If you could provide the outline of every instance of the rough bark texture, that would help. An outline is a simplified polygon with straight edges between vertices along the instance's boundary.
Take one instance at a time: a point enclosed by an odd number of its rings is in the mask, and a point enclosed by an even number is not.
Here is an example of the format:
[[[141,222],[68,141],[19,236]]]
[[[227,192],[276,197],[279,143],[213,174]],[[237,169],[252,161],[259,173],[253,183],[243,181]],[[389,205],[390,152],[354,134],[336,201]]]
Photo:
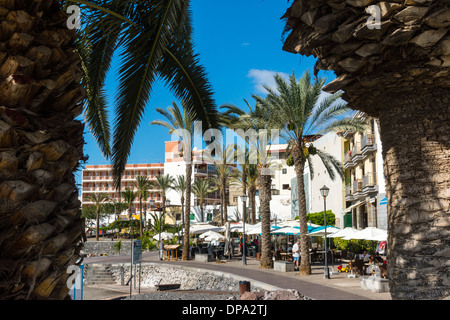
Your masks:
[[[80,251],[84,237],[84,222],[81,218],[80,203],[73,172],[78,169],[79,162],[83,157],[83,124],[75,119],[82,111],[83,92],[80,84],[81,74],[79,66],[79,57],[74,50],[74,31],[66,28],[67,15],[60,10],[59,1],[46,0],[40,1],[0,1],[0,202],[0,299],[66,299],[69,290],[66,284],[68,266],[80,263]]]
[[[318,57],[315,73],[320,69],[334,70],[338,77],[323,89],[329,92],[344,91],[343,97],[351,107],[380,119],[381,133],[388,203],[389,238],[388,243],[388,261],[391,283],[391,294],[394,299],[448,298],[450,290],[449,271],[450,253],[448,249],[449,227],[449,142],[450,34],[450,0],[414,0],[378,2],[371,0],[296,0],[284,15],[287,20],[286,30],[292,30],[284,44],[285,51]],[[374,9],[380,10],[379,26],[371,25]]]
[[[400,299],[436,299],[450,296],[450,141],[450,89],[421,90],[421,95],[417,97],[399,95],[397,99],[391,97],[378,102],[395,106],[390,113],[383,113],[380,119],[383,144],[383,156],[386,160],[384,166],[388,199],[389,220],[388,259],[388,271],[392,280],[390,284],[393,298]],[[426,139],[417,132],[428,132]]]
[[[261,249],[260,268],[268,269],[273,268],[272,251],[272,246],[270,230],[270,211],[271,189],[271,175],[267,174],[262,174],[261,169],[265,169],[260,167],[259,172],[259,192],[260,204],[261,226]]]
[[[192,157],[186,159],[187,164],[186,165],[186,191],[185,220],[183,240],[182,260],[189,260],[189,247],[190,225],[190,216],[191,200],[192,168]]]

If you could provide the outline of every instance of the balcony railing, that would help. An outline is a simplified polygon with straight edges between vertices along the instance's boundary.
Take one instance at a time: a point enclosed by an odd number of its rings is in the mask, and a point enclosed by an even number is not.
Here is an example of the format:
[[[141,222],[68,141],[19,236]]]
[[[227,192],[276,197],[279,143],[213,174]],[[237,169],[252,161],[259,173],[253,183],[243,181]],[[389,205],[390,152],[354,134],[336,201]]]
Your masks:
[[[346,185],[345,188],[345,196],[348,197],[348,196],[352,196],[352,186],[350,185]]]
[[[367,134],[362,137],[361,144],[361,149],[363,149],[367,146],[372,146],[374,143],[374,135],[372,134]]]
[[[376,185],[376,177],[375,173],[368,173],[363,177],[362,182],[362,186],[363,188],[368,187],[372,187]]]
[[[360,192],[362,189],[362,179],[356,179],[353,183],[353,194]]]

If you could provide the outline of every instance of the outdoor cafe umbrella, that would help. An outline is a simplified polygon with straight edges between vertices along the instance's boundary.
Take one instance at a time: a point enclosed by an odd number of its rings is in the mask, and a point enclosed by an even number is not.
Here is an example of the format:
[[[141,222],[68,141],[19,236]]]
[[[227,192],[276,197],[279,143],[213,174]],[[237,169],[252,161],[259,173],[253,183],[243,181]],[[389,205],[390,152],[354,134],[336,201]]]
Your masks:
[[[208,224],[195,224],[197,225],[193,225],[190,229],[190,233],[193,234],[201,234],[207,231],[223,232],[225,229],[224,227],[220,227]]]
[[[214,231],[209,230],[209,231],[203,233],[198,237],[201,238],[205,238],[214,236],[215,237],[224,237],[224,236]]]
[[[166,232],[161,232],[161,234],[159,234],[159,233],[152,237],[154,238],[152,239],[159,240],[159,236],[161,235],[161,239],[166,240],[172,239],[174,236],[174,234]]]
[[[262,231],[261,230],[261,226],[257,226],[259,227],[255,227],[248,231],[250,232],[246,233],[249,235],[261,235]],[[271,234],[272,232],[272,231],[281,228],[277,226],[271,226]]]
[[[320,227],[315,228],[308,233],[309,236],[324,236],[325,234],[325,228],[324,226],[320,226]],[[336,232],[340,230],[340,229],[334,226],[327,226],[326,230],[327,234],[327,237],[329,237],[329,235]]]
[[[381,241],[385,241],[387,237],[387,233],[385,230],[373,227],[368,227],[364,229],[356,232],[343,238],[343,240],[348,240],[355,239],[364,240]],[[380,238],[385,240],[377,240],[380,239]]]
[[[346,227],[346,228],[339,230],[338,231],[333,233],[329,235],[327,235],[327,237],[334,238],[341,238],[352,235],[354,233],[358,231],[358,230],[351,227]]]
[[[221,240],[225,240],[226,238],[226,237],[220,234],[216,233],[214,234],[209,235],[204,238],[205,241]]]

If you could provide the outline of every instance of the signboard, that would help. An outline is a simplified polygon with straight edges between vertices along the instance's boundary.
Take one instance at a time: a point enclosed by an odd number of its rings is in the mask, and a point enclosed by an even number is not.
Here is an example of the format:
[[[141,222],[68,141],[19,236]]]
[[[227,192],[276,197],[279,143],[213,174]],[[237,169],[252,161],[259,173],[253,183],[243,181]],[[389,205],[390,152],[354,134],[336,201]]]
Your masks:
[[[142,240],[133,240],[132,253],[132,264],[137,264],[142,262]]]

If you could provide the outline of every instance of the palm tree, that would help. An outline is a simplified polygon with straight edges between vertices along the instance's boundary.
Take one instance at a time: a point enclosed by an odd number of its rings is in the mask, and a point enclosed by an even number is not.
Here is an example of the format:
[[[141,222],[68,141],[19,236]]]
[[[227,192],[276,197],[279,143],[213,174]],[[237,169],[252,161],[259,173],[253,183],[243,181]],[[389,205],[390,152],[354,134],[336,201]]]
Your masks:
[[[130,236],[132,239],[134,231],[133,230],[132,211],[131,209],[133,205],[133,203],[137,195],[137,193],[133,191],[129,188],[126,188],[125,191],[122,192],[122,196],[127,206],[130,223]]]
[[[143,220],[142,211],[142,200],[146,200],[147,199],[149,195],[149,191],[148,191],[151,187],[151,183],[147,176],[137,176],[135,181],[133,183],[137,190],[137,195],[139,196],[140,214],[140,237],[143,237],[143,227],[142,218]]]
[[[180,198],[182,210],[181,216],[182,214],[182,225],[184,229],[184,211],[185,213],[184,206],[185,202],[186,186],[186,180],[184,175],[178,175],[175,180],[173,184],[173,189],[179,192],[180,194]]]
[[[251,208],[251,223],[254,224],[256,223],[256,194],[258,183],[258,166],[255,164],[249,164],[247,168],[247,184],[248,188],[249,204],[249,208]]]
[[[9,44],[0,48],[2,85],[0,89],[1,120],[0,125],[0,143],[2,151],[1,199],[6,202],[0,210],[3,217],[15,216],[15,222],[4,221],[0,230],[1,243],[0,248],[0,299],[65,299],[68,292],[67,284],[67,266],[81,263],[81,250],[84,237],[84,230],[74,173],[87,158],[83,153],[84,140],[83,136],[84,124],[78,118],[83,109],[90,129],[107,158],[113,154],[118,181],[121,176],[130,146],[153,87],[154,80],[158,77],[168,84],[176,96],[185,100],[197,111],[205,126],[214,125],[215,109],[209,84],[191,44],[191,16],[189,1],[177,0],[128,1],[106,0],[76,1],[81,8],[83,29],[76,31],[67,28],[67,15],[62,9],[66,1],[48,0],[43,1],[2,1],[2,42]],[[114,53],[120,48],[122,54],[117,104],[119,112],[113,148],[110,151],[110,137],[103,86]],[[31,212],[45,213],[28,221],[27,214]],[[40,273],[32,272],[38,264]],[[83,106],[83,98],[89,101]]]
[[[372,6],[370,1],[347,1],[338,9],[347,14],[340,16],[333,4],[324,2],[315,6],[315,15],[307,14],[310,8],[305,1],[297,1],[286,13],[287,24],[286,31],[291,31],[284,44],[284,51],[318,56],[317,69],[334,70],[338,77],[324,88],[328,93],[343,90],[343,98],[351,103],[352,107],[379,119],[387,197],[388,225],[390,291],[393,299],[442,299],[450,296],[447,283],[448,273],[444,265],[437,266],[436,261],[447,258],[444,248],[448,246],[448,223],[437,223],[447,219],[449,204],[448,191],[450,187],[448,158],[450,154],[448,140],[450,129],[450,114],[448,110],[450,91],[448,76],[450,56],[448,32],[450,27],[448,1],[407,1],[393,4],[381,2]],[[308,19],[298,19],[304,12]],[[430,227],[432,232],[436,236],[430,237]],[[309,28],[315,24],[319,29]],[[409,247],[406,243],[415,243]],[[431,228],[430,221],[435,222]]]
[[[91,129],[105,156],[111,155],[116,186],[120,186],[120,182],[135,134],[150,98],[155,80],[160,79],[167,85],[178,99],[183,100],[185,105],[193,110],[206,128],[216,126],[216,110],[210,85],[194,51],[191,41],[191,20],[190,1],[184,0],[121,1],[113,0],[100,0],[99,5],[105,9],[99,11],[96,6],[90,14],[86,14],[85,27],[81,33],[79,50],[82,56],[85,85],[88,89],[87,119]],[[113,54],[120,49],[121,62],[118,72],[118,86],[116,104],[117,115],[112,147],[110,149],[108,139],[110,135],[103,89],[106,73],[110,69]]]
[[[193,139],[196,132],[196,127],[193,125],[197,118],[196,113],[187,105],[183,102],[183,111],[180,110],[176,103],[173,103],[173,107],[169,107],[167,111],[161,108],[157,108],[157,111],[165,117],[167,121],[161,120],[152,121],[151,124],[161,125],[169,129],[169,134],[175,134],[182,140],[183,152],[183,157],[186,164],[186,172],[185,176],[186,190],[186,203],[185,222],[183,240],[183,249],[182,260],[189,260],[189,238],[190,220],[191,198],[192,161],[192,157]]]
[[[246,100],[249,109],[248,113],[235,106],[229,105],[223,107],[228,109],[222,115],[228,119],[226,120],[233,129],[241,129],[246,131],[250,129],[254,130],[256,139],[250,139],[244,142],[248,145],[250,164],[257,165],[257,176],[260,204],[261,228],[261,249],[260,268],[268,269],[273,267],[272,254],[272,247],[270,229],[270,211],[271,189],[271,173],[273,169],[273,164],[268,153],[272,140],[277,137],[267,133],[267,110],[262,110],[258,104],[253,110]]]
[[[167,192],[171,189],[173,189],[174,178],[168,174],[164,175],[161,175],[156,177],[156,181],[154,181],[153,186],[155,189],[159,190],[162,196],[162,203],[164,207],[165,205]]]
[[[99,241],[99,229],[100,225],[99,221],[100,217],[100,214],[105,203],[109,198],[107,194],[101,193],[98,194],[94,193],[89,196],[89,201],[94,202],[94,206],[96,211],[96,241]]]
[[[304,76],[297,82],[294,72],[287,81],[280,75],[275,75],[276,91],[265,87],[269,94],[264,99],[258,96],[253,96],[263,111],[262,115],[266,118],[269,127],[280,129],[280,137],[288,142],[290,150],[294,163],[298,188],[301,256],[308,257],[309,253],[305,195],[303,175],[306,161],[310,162],[311,156],[316,155],[321,159],[332,181],[336,178],[335,171],[343,178],[344,172],[341,163],[328,153],[315,149],[312,143],[305,138],[309,135],[321,134],[333,131],[349,130],[358,131],[364,130],[367,125],[361,119],[347,118],[338,118],[349,110],[345,103],[335,103],[341,96],[337,93],[319,100],[325,80],[319,79],[312,84],[309,73],[305,72]],[[312,274],[309,259],[301,259],[300,274]]]
[[[199,203],[201,214],[201,222],[205,221],[204,220],[204,210],[203,205],[205,204],[205,200],[210,192],[212,192],[213,189],[212,189],[210,180],[206,178],[198,178],[198,177],[194,179],[194,182],[192,186],[192,190],[195,196],[196,196]]]
[[[228,214],[227,207],[228,203],[227,190],[229,186],[231,178],[235,177],[236,173],[229,164],[234,163],[235,153],[235,144],[230,144],[226,146],[224,144],[219,154],[213,156],[209,150],[205,150],[204,157],[205,161],[215,165],[215,176],[218,177],[213,179],[215,187],[215,190],[219,190],[221,193],[221,218],[223,215],[222,224],[228,222]]]

